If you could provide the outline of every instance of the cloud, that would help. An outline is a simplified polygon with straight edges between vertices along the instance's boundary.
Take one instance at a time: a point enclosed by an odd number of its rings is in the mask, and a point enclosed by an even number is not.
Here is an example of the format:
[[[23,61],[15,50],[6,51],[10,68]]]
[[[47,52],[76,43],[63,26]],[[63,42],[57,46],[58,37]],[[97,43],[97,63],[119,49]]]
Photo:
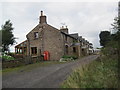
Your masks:
[[[16,2],[8,3],[4,2],[6,3],[2,3],[2,23],[0,23],[2,26],[6,20],[10,19],[13,24],[14,28],[14,33],[15,37],[18,37],[19,39],[15,40],[19,43],[25,40],[26,38],[26,34],[29,32],[38,24],[40,12],[42,9],[47,17],[47,21],[49,25],[50,24],[59,29],[61,27],[61,23],[65,23],[68,26],[69,30],[70,33],[74,33],[78,32],[80,36],[82,36],[88,40],[89,41],[93,43],[95,47],[99,47],[99,37],[98,37],[101,30],[107,30],[111,27],[110,25],[113,21],[114,17],[118,16],[117,15],[117,2],[76,2],[68,2],[70,3],[64,2],[35,2],[29,3],[31,2],[18,3]],[[14,46],[13,45],[11,49],[12,51],[14,50]]]

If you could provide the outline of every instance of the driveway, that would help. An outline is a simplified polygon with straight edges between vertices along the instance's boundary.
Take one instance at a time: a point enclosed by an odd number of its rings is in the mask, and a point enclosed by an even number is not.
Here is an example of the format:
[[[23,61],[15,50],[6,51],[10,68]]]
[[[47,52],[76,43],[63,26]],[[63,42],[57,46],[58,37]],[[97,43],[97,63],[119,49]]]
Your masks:
[[[2,87],[5,88],[59,88],[60,84],[69,76],[73,69],[77,67],[77,66],[81,66],[81,65],[89,63],[94,60],[99,56],[97,55],[90,55],[92,56],[88,56],[73,62],[70,62],[62,64],[57,64],[41,67],[36,68],[28,72],[17,72],[6,74],[2,76]]]

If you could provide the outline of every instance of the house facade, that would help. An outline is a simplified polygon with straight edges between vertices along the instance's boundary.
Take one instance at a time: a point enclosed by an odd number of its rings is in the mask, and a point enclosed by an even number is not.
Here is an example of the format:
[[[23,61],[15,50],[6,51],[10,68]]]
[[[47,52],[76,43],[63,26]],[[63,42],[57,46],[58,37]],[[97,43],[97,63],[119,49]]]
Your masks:
[[[49,52],[49,60],[60,60],[61,57],[65,55],[71,56],[75,56],[80,57],[80,56],[89,54],[89,42],[87,43],[82,43],[84,42],[82,41],[87,42],[82,39],[84,38],[79,37],[78,34],[69,34],[68,28],[67,27],[63,27],[63,25],[61,29],[58,29],[52,26],[47,23],[47,18],[44,14],[43,16],[43,11],[41,11],[41,14],[39,18],[39,24],[32,30],[26,35],[27,40],[26,40],[23,42],[15,46],[15,52],[16,54],[20,54],[26,56],[38,57],[39,56],[44,56],[44,52],[46,51]],[[88,47],[83,48],[83,45],[88,45]],[[88,51],[88,52],[86,51],[87,49]],[[84,52],[85,54],[82,53]]]

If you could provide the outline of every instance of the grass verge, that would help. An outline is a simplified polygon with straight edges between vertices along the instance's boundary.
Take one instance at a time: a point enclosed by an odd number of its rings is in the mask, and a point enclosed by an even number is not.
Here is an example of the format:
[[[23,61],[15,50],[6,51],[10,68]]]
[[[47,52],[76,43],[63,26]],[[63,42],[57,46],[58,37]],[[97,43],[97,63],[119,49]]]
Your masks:
[[[118,88],[119,84],[118,86],[118,71],[117,73],[118,67],[118,63],[116,57],[114,58],[115,57],[110,58],[112,57],[101,57],[103,58],[99,58],[95,61],[94,61],[89,64],[74,70],[72,74],[67,78],[68,79],[64,81],[60,87],[63,88]]]
[[[54,64],[61,64],[66,62],[53,61],[44,61],[42,62],[38,62],[36,63],[23,66],[16,67],[14,68],[10,68],[4,69],[2,70],[2,74],[5,74],[10,72],[19,71],[17,72],[21,71],[20,72],[26,71],[30,71],[34,69],[35,68],[39,67],[46,66]]]

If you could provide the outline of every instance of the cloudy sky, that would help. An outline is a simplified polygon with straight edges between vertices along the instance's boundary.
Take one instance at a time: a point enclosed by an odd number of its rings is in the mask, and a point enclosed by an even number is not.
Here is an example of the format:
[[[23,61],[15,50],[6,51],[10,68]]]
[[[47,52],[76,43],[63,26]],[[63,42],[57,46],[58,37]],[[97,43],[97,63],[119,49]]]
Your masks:
[[[99,35],[100,31],[107,30],[109,30],[111,27],[111,23],[113,23],[113,19],[117,16],[118,6],[117,7],[117,2],[2,2],[0,5],[0,9],[2,13],[1,15],[0,13],[0,18],[2,18],[2,20],[0,20],[0,25],[4,24],[6,20],[8,20],[10,19],[13,24],[14,30],[14,35],[19,39],[16,39],[17,42],[18,43],[11,47],[11,51],[14,51],[14,46],[23,41],[26,40],[26,34],[32,30],[39,22],[40,11],[43,10],[45,15],[47,16],[47,23],[59,29],[62,25],[61,23],[65,23],[65,25],[67,25],[69,29],[69,33],[77,33],[84,38],[90,42],[93,43],[94,47],[100,47],[99,42]]]

